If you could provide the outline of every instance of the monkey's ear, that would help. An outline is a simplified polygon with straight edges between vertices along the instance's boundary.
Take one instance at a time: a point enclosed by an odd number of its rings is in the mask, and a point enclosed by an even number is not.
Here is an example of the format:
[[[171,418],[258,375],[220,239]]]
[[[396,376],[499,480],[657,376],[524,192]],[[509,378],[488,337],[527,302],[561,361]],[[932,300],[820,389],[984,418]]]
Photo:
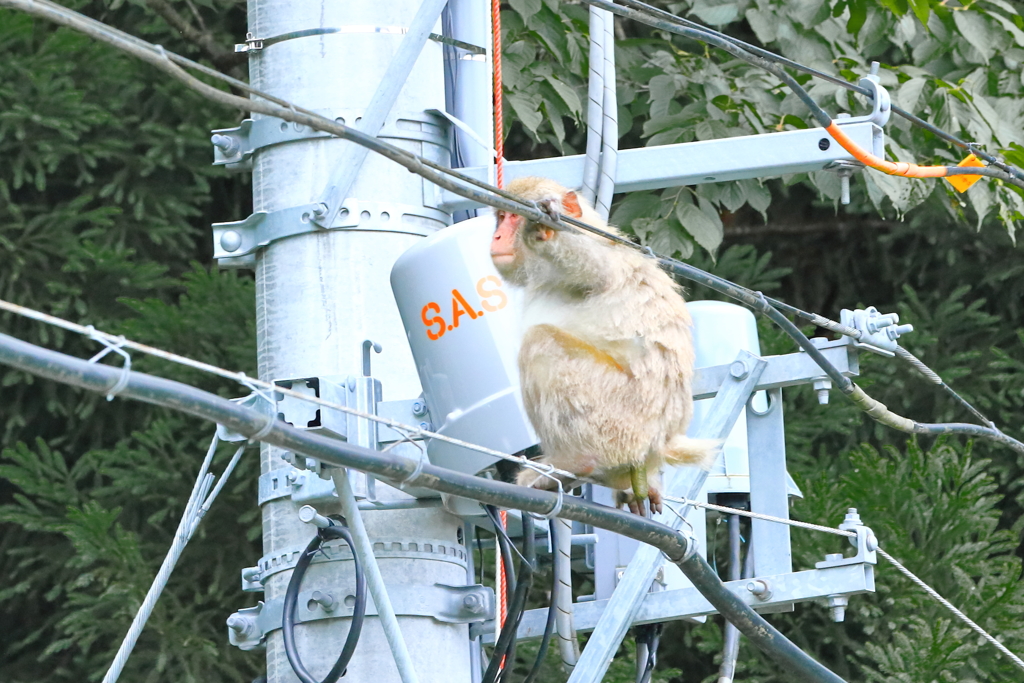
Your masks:
[[[582,212],[577,195],[575,191],[569,190],[564,195],[562,201],[562,206],[564,213],[575,218],[582,218]]]

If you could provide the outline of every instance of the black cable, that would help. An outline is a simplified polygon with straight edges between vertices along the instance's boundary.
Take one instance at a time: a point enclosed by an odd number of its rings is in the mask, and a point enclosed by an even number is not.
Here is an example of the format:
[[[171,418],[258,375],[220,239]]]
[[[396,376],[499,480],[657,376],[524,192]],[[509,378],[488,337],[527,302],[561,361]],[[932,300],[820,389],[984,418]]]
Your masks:
[[[554,630],[557,611],[557,598],[560,583],[552,565],[552,586],[550,596],[550,602],[544,631],[540,643],[535,661],[530,671],[522,683],[533,683],[540,671],[546,656]],[[557,520],[551,519],[549,523],[549,538],[554,539],[555,535],[554,528]]]
[[[532,587],[532,581],[536,568],[536,546],[532,519],[528,513],[521,512],[523,551],[519,573],[519,583],[527,582],[526,595]],[[499,677],[503,683],[509,683],[514,667],[518,637],[512,636],[505,654],[505,665]],[[509,612],[506,616],[506,623],[513,622],[515,626],[514,635],[517,631],[526,609],[526,600],[525,597],[519,610],[514,612],[510,605]],[[517,582],[517,591],[519,586]]]
[[[365,615],[366,603],[366,583],[362,568],[355,550],[353,540],[347,528],[341,524],[320,529],[300,556],[291,576],[285,595],[283,607],[282,629],[285,652],[295,674],[302,683],[334,683],[346,673],[346,669],[358,643]],[[351,549],[354,564],[356,589],[354,608],[348,634],[340,654],[333,667],[322,681],[317,681],[308,671],[302,662],[295,643],[294,629],[296,608],[302,580],[313,558],[319,551],[324,540],[343,539]]]
[[[637,683],[650,683],[657,660],[657,653],[660,643],[660,639],[664,626],[661,622],[637,627],[637,631],[636,640],[638,645],[643,641],[647,647],[647,658],[644,670],[641,676],[637,679]]]
[[[504,626],[496,639],[495,646],[486,671],[482,679],[482,683],[496,683],[500,680],[505,683],[505,679],[513,669],[516,635],[524,613],[529,590],[532,584],[533,567],[526,557],[522,555],[519,570],[519,578],[515,582],[515,590],[512,597],[508,602],[508,611]],[[497,516],[497,510],[492,506],[485,506],[489,515]],[[510,573],[510,567],[506,572],[507,577]],[[495,528],[501,529],[500,522]],[[504,669],[502,669],[502,660],[504,660]],[[505,541],[510,540],[505,535]]]
[[[135,371],[128,372],[126,385],[120,368],[94,363],[20,341],[0,332],[0,362],[37,376],[104,395],[120,386],[119,396],[175,410],[206,420],[249,438],[315,459],[329,465],[352,468],[412,486],[424,486],[443,493],[470,498],[488,504],[547,514],[561,500],[557,493],[491,480],[437,466],[399,453],[376,451],[298,428],[231,401],[189,385]],[[790,673],[794,679],[811,683],[842,683],[842,679],[814,660],[722,584],[701,555],[693,551],[692,541],[687,535],[646,518],[575,497],[564,496],[559,517],[603,528],[658,548],[689,578],[715,609],[736,626],[751,642]]]

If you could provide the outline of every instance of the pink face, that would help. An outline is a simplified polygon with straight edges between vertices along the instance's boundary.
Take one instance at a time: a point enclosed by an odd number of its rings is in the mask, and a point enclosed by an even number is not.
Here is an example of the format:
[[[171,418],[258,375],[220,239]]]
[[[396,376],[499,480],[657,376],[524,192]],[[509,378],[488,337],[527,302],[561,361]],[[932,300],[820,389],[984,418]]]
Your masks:
[[[516,235],[524,220],[522,216],[502,211],[496,211],[497,225],[491,244],[491,258],[497,268],[511,264],[515,259],[515,243]]]

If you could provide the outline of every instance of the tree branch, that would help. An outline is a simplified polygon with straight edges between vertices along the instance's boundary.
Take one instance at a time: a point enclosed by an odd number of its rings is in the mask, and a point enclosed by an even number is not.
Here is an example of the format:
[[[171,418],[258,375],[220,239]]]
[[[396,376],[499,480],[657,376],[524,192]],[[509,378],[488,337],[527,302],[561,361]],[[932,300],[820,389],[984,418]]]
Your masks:
[[[245,56],[223,48],[210,32],[197,29],[165,0],[145,0],[147,6],[159,15],[172,27],[181,33],[184,38],[199,47],[212,61],[217,68],[223,70],[228,70],[244,62]]]

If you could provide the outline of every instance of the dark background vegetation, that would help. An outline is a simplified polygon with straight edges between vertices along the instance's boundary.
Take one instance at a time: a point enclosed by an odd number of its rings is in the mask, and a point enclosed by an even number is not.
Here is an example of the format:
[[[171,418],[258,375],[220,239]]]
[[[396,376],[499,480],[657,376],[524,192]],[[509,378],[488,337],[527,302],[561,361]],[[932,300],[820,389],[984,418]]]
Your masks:
[[[0,11],[0,297],[228,368],[254,372],[253,280],[212,266],[209,223],[242,218],[250,213],[248,180],[211,167],[208,132],[239,120],[110,48],[11,11]],[[858,172],[851,206],[839,208],[837,177],[824,172],[778,179],[691,187],[620,197],[614,219],[645,242],[807,309],[838,319],[839,309],[874,305],[916,326],[904,343],[1010,434],[1024,439],[1024,251],[1012,238],[1024,211],[1022,194],[987,180],[960,196],[941,181],[909,181]],[[125,401],[112,401],[0,367],[0,621],[0,682],[100,680],[168,546],[211,429],[193,418]],[[786,392],[789,467],[806,495],[792,507],[799,519],[836,525],[847,507],[857,507],[888,550],[1016,651],[1024,651],[1024,594],[1018,580],[1024,460],[1006,449],[962,439],[916,441],[874,425],[838,396],[822,408],[808,389]],[[900,105],[951,131],[1022,163],[1022,3],[997,0],[966,3],[901,0],[666,2],[665,7],[851,80],[879,60],[882,79]],[[621,147],[631,147],[810,126],[802,105],[765,74],[701,46],[626,22],[617,24]],[[260,673],[263,656],[227,646],[223,619],[249,599],[240,591],[238,571],[260,557],[255,459],[246,458],[194,539],[132,657],[124,681],[248,681]],[[845,623],[833,624],[824,608],[810,603],[771,619],[783,632],[850,681],[1019,681],[1022,673],[890,568],[879,566],[877,594],[853,599]],[[510,158],[558,155],[582,150],[587,26],[585,6],[548,0],[516,0],[505,7],[507,148]],[[155,43],[245,77],[229,46],[245,35],[245,4],[219,0],[75,0],[70,6]],[[906,367],[884,358],[862,357],[863,386],[896,411],[922,421],[970,420],[965,411]],[[702,625],[672,624],[665,634],[657,680],[714,681],[721,643],[719,618]],[[895,119],[887,128],[893,158],[941,163],[960,160],[962,152]],[[0,313],[0,331],[41,345],[88,358],[97,344],[26,319]],[[138,355],[132,366],[233,397],[238,386]],[[797,530],[794,563],[801,569],[842,547],[839,539]],[[745,643],[737,679],[764,682],[788,679]],[[828,84],[806,83],[827,110],[861,113],[864,105]],[[793,349],[777,331],[761,325],[763,351],[782,354]],[[632,680],[629,643],[606,680]],[[552,660],[544,680],[565,679]],[[691,299],[711,296],[690,286]]]

